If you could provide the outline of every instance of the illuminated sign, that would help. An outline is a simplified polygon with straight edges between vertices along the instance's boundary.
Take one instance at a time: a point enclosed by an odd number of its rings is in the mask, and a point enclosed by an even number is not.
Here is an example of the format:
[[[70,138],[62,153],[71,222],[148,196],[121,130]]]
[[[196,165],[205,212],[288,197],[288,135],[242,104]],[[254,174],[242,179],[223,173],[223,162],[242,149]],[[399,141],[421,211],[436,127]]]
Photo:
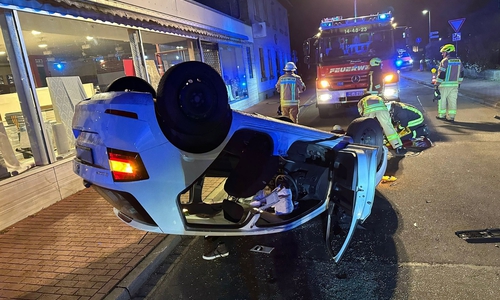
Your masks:
[[[369,28],[368,26],[355,26],[353,27],[348,27],[343,29],[345,34],[356,33],[360,33],[367,32]]]
[[[330,74],[335,73],[340,73],[349,72],[360,71],[369,70],[369,65],[363,65],[357,66],[359,65],[353,65],[355,66],[338,67],[330,68],[329,72]]]

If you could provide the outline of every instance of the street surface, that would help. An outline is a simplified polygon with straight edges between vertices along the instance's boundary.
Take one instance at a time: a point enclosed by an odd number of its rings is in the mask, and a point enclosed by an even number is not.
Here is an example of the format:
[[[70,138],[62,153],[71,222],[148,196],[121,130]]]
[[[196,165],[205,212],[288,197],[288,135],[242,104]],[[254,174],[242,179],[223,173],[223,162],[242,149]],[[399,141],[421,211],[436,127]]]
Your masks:
[[[493,118],[499,110],[483,105],[464,96],[459,96],[456,122],[452,124],[435,119],[437,104],[432,102],[432,89],[411,81],[401,80],[401,100],[423,110],[432,133],[430,137],[435,146],[420,153],[409,152],[405,158],[390,157],[387,174],[396,176],[398,181],[378,185],[373,213],[356,233],[346,254],[337,266],[329,256],[324,241],[325,222],[320,217],[290,232],[265,236],[226,238],[230,253],[229,257],[208,261],[202,259],[204,241],[202,237],[185,237],[173,255],[169,257],[143,287],[136,299],[498,299],[500,292],[500,243],[468,243],[455,235],[456,231],[500,227],[500,210],[498,150],[500,146],[500,121]],[[329,131],[337,123],[346,128],[350,121],[358,116],[356,107],[349,108],[329,119],[320,119],[316,108],[313,104],[302,109],[299,121],[303,124]],[[270,254],[256,253],[249,250],[256,245],[275,247]]]

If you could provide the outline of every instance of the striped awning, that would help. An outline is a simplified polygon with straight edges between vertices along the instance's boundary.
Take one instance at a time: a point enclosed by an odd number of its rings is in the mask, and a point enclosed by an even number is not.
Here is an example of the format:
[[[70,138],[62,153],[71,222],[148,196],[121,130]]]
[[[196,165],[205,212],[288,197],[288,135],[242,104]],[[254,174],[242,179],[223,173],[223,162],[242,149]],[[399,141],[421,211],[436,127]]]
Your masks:
[[[183,35],[196,35],[237,42],[244,42],[249,40],[248,36],[243,35],[189,20],[183,19],[175,16],[164,14],[158,12],[137,7],[132,12],[130,6],[123,5],[123,7],[113,7],[90,1],[60,0],[1,0],[0,7],[15,9],[26,9],[51,13],[57,13],[63,15],[68,15],[115,23],[135,26],[140,28],[144,28]]]

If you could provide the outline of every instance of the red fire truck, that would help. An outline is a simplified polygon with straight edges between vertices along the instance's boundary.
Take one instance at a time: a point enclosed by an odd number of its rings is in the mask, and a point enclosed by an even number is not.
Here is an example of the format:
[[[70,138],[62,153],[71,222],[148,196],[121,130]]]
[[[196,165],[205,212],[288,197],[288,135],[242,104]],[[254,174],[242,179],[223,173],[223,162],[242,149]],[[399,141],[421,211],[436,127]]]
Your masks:
[[[341,17],[326,18],[321,21],[319,33],[304,42],[305,63],[317,65],[316,92],[317,99],[316,104],[321,118],[329,117],[334,110],[343,106],[357,103],[362,95],[366,93],[369,81],[370,61],[375,56],[382,60],[385,84],[383,95],[386,100],[399,100],[399,73],[394,61],[396,52],[394,45],[392,14],[388,12],[365,16],[345,19]]]

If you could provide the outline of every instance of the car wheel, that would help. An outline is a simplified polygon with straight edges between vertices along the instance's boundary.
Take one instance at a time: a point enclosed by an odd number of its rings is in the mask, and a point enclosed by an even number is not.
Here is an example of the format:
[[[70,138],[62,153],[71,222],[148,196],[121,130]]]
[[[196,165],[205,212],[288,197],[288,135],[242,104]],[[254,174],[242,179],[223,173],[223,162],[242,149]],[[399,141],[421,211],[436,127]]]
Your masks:
[[[351,137],[355,143],[374,146],[378,146],[377,162],[377,166],[380,166],[383,158],[383,144],[384,137],[383,130],[378,121],[372,118],[361,117],[352,121],[347,128],[346,135]]]
[[[218,72],[208,65],[197,61],[191,61],[172,66],[161,78],[158,89],[156,107],[164,134],[176,147],[188,152],[201,153],[215,149],[227,137],[232,121],[232,111],[229,105],[226,87]]]
[[[141,78],[134,76],[125,76],[115,80],[106,87],[105,92],[130,91],[142,92],[146,92],[152,94],[153,98],[156,98],[156,91],[148,82]]]

